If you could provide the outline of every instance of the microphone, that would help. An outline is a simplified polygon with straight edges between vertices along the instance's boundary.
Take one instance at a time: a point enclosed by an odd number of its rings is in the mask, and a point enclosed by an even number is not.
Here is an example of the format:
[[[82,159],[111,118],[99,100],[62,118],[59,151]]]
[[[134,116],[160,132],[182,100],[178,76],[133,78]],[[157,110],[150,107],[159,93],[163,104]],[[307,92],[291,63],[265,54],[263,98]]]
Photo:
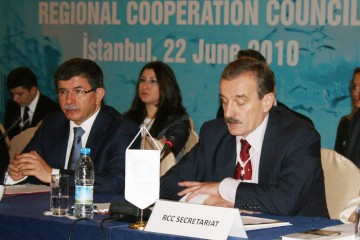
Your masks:
[[[8,136],[8,132],[12,130],[13,128],[17,126],[22,122],[22,119],[19,115],[13,122],[10,126],[2,135],[0,139],[1,140],[6,137]]]
[[[163,149],[161,150],[161,154],[163,153],[170,148],[174,147],[173,146],[173,142],[175,141],[175,137],[174,136],[170,136],[170,137],[166,139]]]

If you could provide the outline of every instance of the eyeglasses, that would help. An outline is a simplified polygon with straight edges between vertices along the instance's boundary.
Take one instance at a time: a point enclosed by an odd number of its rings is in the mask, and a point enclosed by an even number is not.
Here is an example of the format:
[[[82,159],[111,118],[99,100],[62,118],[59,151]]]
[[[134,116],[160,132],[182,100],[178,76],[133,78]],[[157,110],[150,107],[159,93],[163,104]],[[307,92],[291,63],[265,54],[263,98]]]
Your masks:
[[[158,83],[157,79],[155,78],[151,78],[147,80],[146,78],[142,77],[140,77],[139,80],[139,84],[143,84],[148,83],[151,85],[157,85]]]
[[[70,94],[74,94],[77,97],[82,97],[86,95],[86,94],[96,90],[97,89],[93,89],[95,88],[86,91],[86,90],[80,88],[80,89],[67,90],[63,89],[57,90],[56,93],[57,96],[62,98],[66,97]]]

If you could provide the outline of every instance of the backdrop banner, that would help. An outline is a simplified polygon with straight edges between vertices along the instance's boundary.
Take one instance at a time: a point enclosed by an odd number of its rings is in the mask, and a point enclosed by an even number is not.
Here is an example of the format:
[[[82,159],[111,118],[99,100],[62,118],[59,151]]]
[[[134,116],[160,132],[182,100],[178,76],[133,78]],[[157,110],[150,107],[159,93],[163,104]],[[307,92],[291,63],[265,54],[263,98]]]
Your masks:
[[[350,112],[349,84],[354,68],[359,65],[360,47],[359,43],[360,35],[360,0],[212,0],[164,0],[100,1],[2,0],[0,4],[0,36],[1,40],[0,51],[0,117],[3,117],[6,100],[9,96],[5,86],[5,79],[11,69],[23,65],[31,67],[38,77],[40,90],[55,99],[52,77],[57,67],[64,61],[74,57],[82,57],[96,61],[104,71],[106,91],[106,103],[123,112],[129,108],[134,94],[139,71],[145,63],[155,60],[164,61],[173,68],[180,86],[185,105],[198,130],[205,121],[215,118],[219,103],[219,81],[221,73],[225,66],[235,58],[238,50],[251,48],[261,52],[275,73],[277,82],[277,99],[293,109],[310,117],[313,121],[322,138],[322,147],[333,148],[335,140],[336,130],[340,117]]]

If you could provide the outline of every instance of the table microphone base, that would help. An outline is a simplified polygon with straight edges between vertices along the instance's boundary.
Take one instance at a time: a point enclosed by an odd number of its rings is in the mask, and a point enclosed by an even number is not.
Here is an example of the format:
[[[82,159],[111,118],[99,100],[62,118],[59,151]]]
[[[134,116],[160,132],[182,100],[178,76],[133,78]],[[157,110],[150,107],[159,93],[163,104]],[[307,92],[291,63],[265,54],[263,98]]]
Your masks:
[[[129,228],[140,230],[144,230],[147,222],[145,221],[138,221],[133,224],[131,224],[130,223]]]

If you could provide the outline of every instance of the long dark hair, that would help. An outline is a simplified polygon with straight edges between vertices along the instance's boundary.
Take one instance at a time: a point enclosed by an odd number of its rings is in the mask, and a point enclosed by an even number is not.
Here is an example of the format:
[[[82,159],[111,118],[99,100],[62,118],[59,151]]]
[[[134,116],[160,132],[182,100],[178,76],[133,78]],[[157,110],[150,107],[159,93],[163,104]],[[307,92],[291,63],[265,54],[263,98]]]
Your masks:
[[[174,73],[172,69],[166,64],[160,61],[154,61],[146,64],[141,70],[138,78],[139,79],[142,73],[146,69],[151,69],[154,71],[156,78],[158,82],[160,97],[159,95],[158,109],[155,116],[155,120],[150,130],[150,134],[156,137],[157,133],[165,127],[166,123],[171,122],[170,116],[177,116],[181,115],[186,114],[186,110],[182,103],[182,98],[180,90]],[[139,125],[143,122],[145,118],[147,113],[145,104],[141,100],[138,93],[139,83],[138,79],[135,94],[135,95],[130,108],[124,115],[134,121]]]

